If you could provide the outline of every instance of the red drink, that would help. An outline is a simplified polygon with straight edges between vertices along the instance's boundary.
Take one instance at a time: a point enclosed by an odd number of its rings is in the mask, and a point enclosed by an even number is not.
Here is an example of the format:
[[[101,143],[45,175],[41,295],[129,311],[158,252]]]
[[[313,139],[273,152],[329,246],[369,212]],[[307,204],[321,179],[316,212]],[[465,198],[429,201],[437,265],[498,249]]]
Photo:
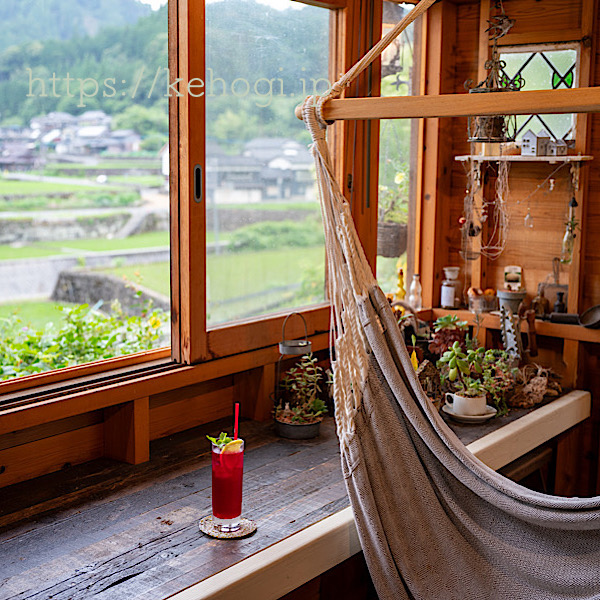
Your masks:
[[[244,444],[240,439],[241,444],[235,444],[231,447],[225,447],[223,453],[216,444],[212,444],[212,505],[213,521],[217,527],[224,531],[234,531],[240,527],[242,497],[243,458]]]

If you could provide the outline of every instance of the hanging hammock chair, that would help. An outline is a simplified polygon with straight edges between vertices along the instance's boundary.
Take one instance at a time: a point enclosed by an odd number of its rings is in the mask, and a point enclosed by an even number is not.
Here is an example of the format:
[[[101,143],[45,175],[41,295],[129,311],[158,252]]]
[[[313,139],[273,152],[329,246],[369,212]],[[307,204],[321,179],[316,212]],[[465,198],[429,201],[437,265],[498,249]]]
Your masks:
[[[326,98],[309,97],[302,107],[302,117],[311,134],[324,225],[329,273],[328,290],[332,311],[334,394],[343,470],[364,554],[380,600],[499,600],[600,599],[600,497],[585,499],[556,497],[533,492],[501,476],[474,457],[446,425],[419,384],[391,308],[373,276],[355,229],[349,206],[337,184],[325,137],[327,124],[321,116],[324,103],[341,95],[341,91],[413,20],[427,9],[435,0],[424,0],[354,67],[335,84]]]

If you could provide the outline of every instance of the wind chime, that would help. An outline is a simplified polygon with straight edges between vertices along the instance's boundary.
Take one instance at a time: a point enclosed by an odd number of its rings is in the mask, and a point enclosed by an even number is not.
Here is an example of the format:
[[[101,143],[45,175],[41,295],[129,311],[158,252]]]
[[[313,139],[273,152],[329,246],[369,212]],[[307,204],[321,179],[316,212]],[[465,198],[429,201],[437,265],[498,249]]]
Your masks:
[[[505,161],[498,161],[498,165],[495,192],[492,198],[485,198],[484,191],[486,173],[482,173],[482,161],[472,159],[468,164],[466,195],[464,199],[464,213],[460,220],[462,239],[462,255],[465,260],[473,260],[482,255],[493,260],[499,257],[506,245],[508,230],[508,211],[507,207],[509,164]],[[511,81],[504,71],[506,64],[500,58],[497,44],[497,40],[507,34],[514,24],[514,20],[509,19],[505,13],[502,1],[498,0],[493,8],[501,12],[489,20],[488,35],[493,42],[491,58],[484,65],[489,74],[477,86],[472,86],[472,80],[465,81],[465,87],[472,93],[498,93],[518,91],[525,85],[523,78],[519,77]],[[471,144],[471,157],[477,153],[475,144],[482,143],[484,148],[489,144],[501,144],[514,141],[516,134],[516,116],[498,115],[474,116],[468,118],[468,139]],[[483,239],[483,225],[488,222],[486,240]],[[475,241],[479,237],[479,244],[475,248]]]

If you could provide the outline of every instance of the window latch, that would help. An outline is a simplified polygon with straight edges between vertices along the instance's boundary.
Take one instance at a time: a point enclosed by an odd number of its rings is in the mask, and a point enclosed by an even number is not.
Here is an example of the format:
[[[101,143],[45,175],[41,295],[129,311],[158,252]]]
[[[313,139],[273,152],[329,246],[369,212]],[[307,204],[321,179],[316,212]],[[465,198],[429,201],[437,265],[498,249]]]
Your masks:
[[[202,168],[199,164],[194,167],[194,199],[196,203],[200,203],[202,200]]]

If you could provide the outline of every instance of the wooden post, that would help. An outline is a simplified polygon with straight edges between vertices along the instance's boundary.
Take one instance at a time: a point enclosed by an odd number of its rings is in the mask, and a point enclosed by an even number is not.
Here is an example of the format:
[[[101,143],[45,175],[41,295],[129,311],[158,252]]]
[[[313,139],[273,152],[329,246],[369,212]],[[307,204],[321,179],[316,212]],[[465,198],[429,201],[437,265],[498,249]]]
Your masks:
[[[149,397],[144,397],[129,402],[104,409],[105,420],[104,425],[105,456],[132,464],[138,464],[149,460]]]
[[[424,145],[422,185],[422,197],[417,200],[421,203],[420,220],[417,224],[421,231],[420,238],[419,264],[415,267],[421,275],[423,306],[430,307],[439,305],[440,289],[439,281],[441,269],[447,261],[447,244],[445,238],[446,224],[449,218],[450,196],[450,176],[453,158],[446,150],[452,146],[452,132],[449,124],[442,124],[438,118],[425,120],[424,131]],[[455,33],[456,5],[448,2],[435,4],[428,12],[428,30],[437,33],[427,37],[427,53],[426,57],[427,73],[427,83],[426,94],[435,96],[451,91],[447,88],[454,85],[453,77]],[[397,100],[411,100],[408,96]]]
[[[241,415],[245,418],[260,421],[269,421],[272,417],[273,406],[272,395],[274,390],[276,365],[272,363],[264,366],[240,373],[234,375],[234,401],[240,402],[241,408]]]

